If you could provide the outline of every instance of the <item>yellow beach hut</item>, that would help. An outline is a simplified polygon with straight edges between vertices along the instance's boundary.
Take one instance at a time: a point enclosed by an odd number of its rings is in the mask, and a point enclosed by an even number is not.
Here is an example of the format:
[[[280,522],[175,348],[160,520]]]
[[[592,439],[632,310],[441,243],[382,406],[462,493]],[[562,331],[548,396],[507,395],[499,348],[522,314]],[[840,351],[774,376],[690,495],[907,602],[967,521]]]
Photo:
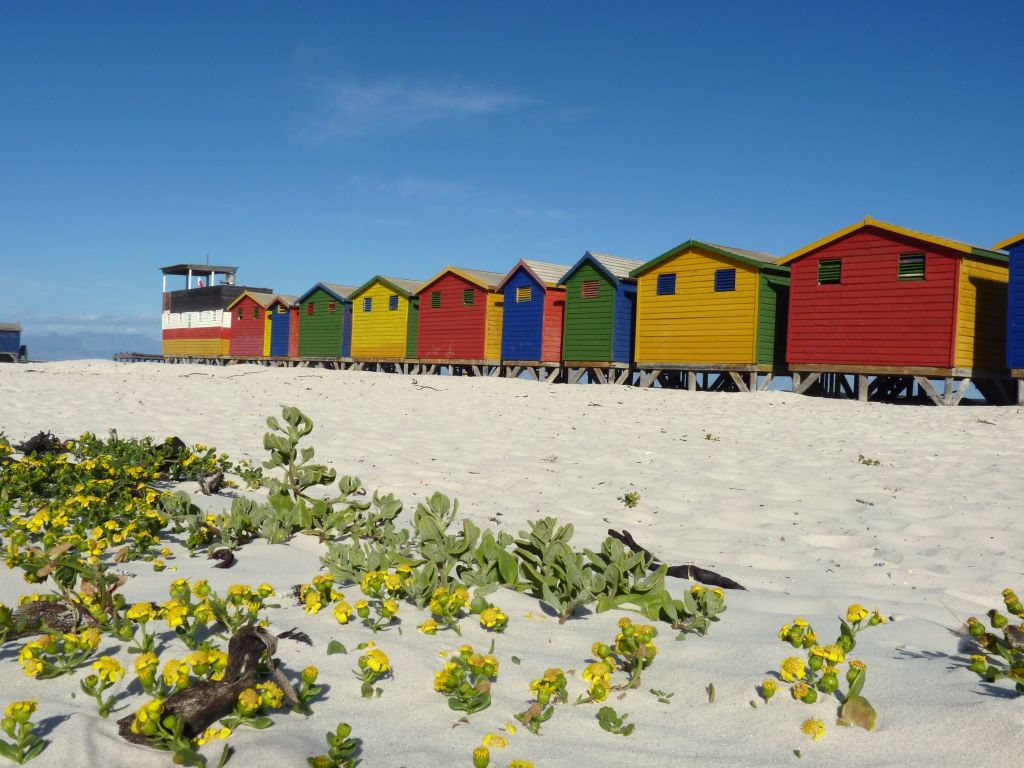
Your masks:
[[[370,361],[381,360],[393,361],[417,357],[418,314],[418,299],[413,293],[422,285],[422,281],[388,277],[377,275],[350,295],[352,306],[352,337],[351,356],[355,361],[366,360]]]
[[[769,254],[694,240],[689,240],[630,272],[637,281],[637,312],[635,334],[635,361],[638,368],[749,372],[772,369],[776,364],[784,365],[789,279],[789,269],[777,263],[777,258]]]

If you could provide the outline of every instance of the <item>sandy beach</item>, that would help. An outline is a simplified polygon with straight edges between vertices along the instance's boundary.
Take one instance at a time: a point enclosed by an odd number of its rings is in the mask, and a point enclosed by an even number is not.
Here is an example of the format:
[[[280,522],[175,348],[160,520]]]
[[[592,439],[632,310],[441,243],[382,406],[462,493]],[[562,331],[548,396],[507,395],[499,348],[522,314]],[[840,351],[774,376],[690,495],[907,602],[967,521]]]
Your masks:
[[[472,765],[471,752],[487,732],[505,733],[510,746],[492,751],[492,766],[520,757],[539,766],[793,766],[993,766],[1014,759],[1024,724],[1024,710],[1010,683],[987,685],[968,669],[969,655],[958,634],[966,618],[1000,605],[1003,587],[1024,588],[1024,523],[1016,455],[1024,441],[1024,416],[1020,408],[898,406],[812,398],[785,393],[723,394],[597,386],[544,385],[520,380],[390,376],[383,374],[237,366],[223,368],[80,361],[0,367],[0,430],[15,443],[47,429],[64,438],[116,429],[120,437],[169,436],[214,446],[236,459],[262,460],[266,417],[294,405],[313,418],[317,459],[405,502],[399,525],[435,490],[458,499],[460,514],[480,526],[517,535],[529,520],[550,515],[575,526],[574,546],[597,548],[610,528],[625,529],[667,563],[695,563],[737,580],[748,589],[726,593],[727,610],[707,635],[678,641],[668,625],[659,625],[659,654],[640,689],[607,701],[637,726],[628,738],[599,729],[595,704],[571,706],[585,684],[569,675],[570,705],[561,705],[539,735],[501,730],[528,702],[528,682],[552,666],[582,671],[594,642],[612,640],[621,611],[581,615],[561,625],[532,597],[501,589],[489,598],[510,616],[506,633],[492,636],[467,619],[462,641],[450,633],[427,637],[414,629],[428,614],[403,603],[402,633],[339,625],[328,611],[311,617],[286,593],[319,573],[323,545],[300,535],[287,545],[248,544],[232,570],[217,570],[171,541],[173,572],[154,573],[145,562],[126,563],[128,601],[164,601],[174,577],[207,578],[219,592],[234,583],[272,583],[282,605],[268,614],[274,631],[299,627],[313,638],[313,647],[281,640],[277,656],[291,673],[315,663],[328,689],[309,717],[281,710],[268,731],[239,730],[229,739],[237,751],[229,765],[296,766],[324,750],[323,734],[344,719],[363,742],[363,766]],[[877,731],[836,727],[836,701],[824,696],[813,706],[791,700],[784,686],[767,706],[754,689],[793,649],[777,640],[778,628],[801,615],[830,641],[851,602],[894,618],[859,635],[856,654],[869,668],[865,693],[879,714]],[[37,682],[23,675],[17,661],[18,641],[0,649],[1,703],[36,697],[52,743],[32,765],[166,765],[170,756],[125,743],[117,736],[115,720],[139,707],[146,697],[122,681],[115,715],[101,721],[91,700],[78,693],[78,675]],[[462,722],[431,685],[443,652],[466,642],[485,649],[493,638],[501,667],[490,707]],[[353,648],[371,638],[388,653],[395,668],[379,699],[360,699]],[[10,605],[33,588],[4,567],[0,572],[0,602]],[[829,729],[820,743],[801,733],[800,724],[819,716]],[[104,637],[102,651],[133,663],[123,645]],[[205,510],[226,508],[229,497],[196,497]],[[188,653],[170,634],[161,657]],[[325,655],[331,638],[346,644],[349,655]],[[616,497],[638,491],[639,505],[628,510]],[[675,693],[668,705],[657,701],[650,687]],[[688,581],[668,579],[673,595],[689,589]]]

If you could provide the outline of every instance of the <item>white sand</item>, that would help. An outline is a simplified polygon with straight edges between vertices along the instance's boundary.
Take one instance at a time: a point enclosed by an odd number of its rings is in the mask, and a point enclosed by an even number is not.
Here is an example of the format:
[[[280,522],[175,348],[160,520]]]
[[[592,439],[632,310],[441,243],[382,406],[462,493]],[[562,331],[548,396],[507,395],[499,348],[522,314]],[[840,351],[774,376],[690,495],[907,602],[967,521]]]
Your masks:
[[[750,591],[728,593],[728,611],[707,637],[679,641],[663,626],[659,656],[640,689],[610,703],[638,726],[628,739],[599,730],[595,706],[561,706],[537,737],[520,728],[507,749],[492,751],[492,765],[505,766],[515,756],[538,765],[867,766],[993,766],[1018,759],[1024,707],[1008,683],[985,687],[970,670],[954,632],[966,617],[999,605],[1003,587],[1024,588],[1024,485],[1016,468],[1024,438],[1024,418],[1018,408],[933,408],[822,400],[782,393],[739,395],[345,372],[239,367],[128,365],[93,361],[0,367],[0,429],[18,441],[46,428],[64,437],[116,428],[121,436],[178,436],[260,460],[265,418],[288,403],[312,416],[318,459],[406,502],[400,522],[435,489],[460,499],[460,512],[478,523],[518,533],[529,519],[549,514],[576,525],[575,545],[596,547],[610,526],[624,528],[670,563],[694,562],[741,581]],[[413,629],[426,615],[403,606],[404,635],[392,630],[376,636],[397,670],[377,701],[359,699],[354,655],[325,656],[327,640],[337,638],[351,650],[372,633],[358,625],[338,626],[328,611],[311,618],[285,597],[269,617],[278,631],[297,625],[314,637],[314,648],[282,640],[279,656],[290,671],[314,662],[330,690],[310,717],[280,713],[269,731],[240,730],[230,740],[238,750],[230,766],[299,765],[324,750],[323,734],[343,718],[364,741],[364,766],[470,765],[471,749],[525,706],[528,681],[550,665],[581,670],[593,641],[613,638],[618,612],[585,616],[560,626],[530,597],[500,590],[492,599],[510,615],[510,628],[495,640],[502,666],[491,707],[462,724],[431,685],[440,650],[460,644],[450,633],[427,638]],[[869,664],[865,693],[879,713],[877,732],[835,727],[835,701],[825,697],[811,706],[792,701],[783,687],[769,706],[750,707],[757,685],[791,650],[776,639],[777,628],[801,614],[829,641],[850,601],[894,615],[893,624],[863,632],[854,655]],[[45,683],[25,678],[16,664],[18,643],[0,650],[0,706],[16,698],[39,697],[39,718],[60,718],[48,736],[54,741],[35,765],[163,765],[169,757],[120,742],[114,721],[143,701],[127,694],[109,721],[101,721],[70,675]],[[248,545],[233,570],[220,571],[176,548],[177,574],[154,574],[144,562],[127,567],[138,575],[124,590],[129,600],[163,600],[172,575],[208,578],[220,592],[230,583],[270,581],[280,592],[317,574],[319,545],[302,536],[287,546]],[[0,572],[0,601],[10,604],[30,588],[6,568]],[[800,723],[813,715],[826,721],[829,734],[818,744],[800,733]],[[485,649],[491,637],[466,619],[464,640]],[[615,498],[632,489],[642,494],[638,508],[627,511]],[[651,686],[675,692],[671,705],[660,704],[646,690]],[[161,659],[188,652],[173,640]],[[570,698],[583,691],[583,683],[570,677]],[[879,467],[860,464],[858,454],[881,460]],[[708,703],[707,683],[716,688],[716,702]],[[688,583],[671,579],[674,593]]]

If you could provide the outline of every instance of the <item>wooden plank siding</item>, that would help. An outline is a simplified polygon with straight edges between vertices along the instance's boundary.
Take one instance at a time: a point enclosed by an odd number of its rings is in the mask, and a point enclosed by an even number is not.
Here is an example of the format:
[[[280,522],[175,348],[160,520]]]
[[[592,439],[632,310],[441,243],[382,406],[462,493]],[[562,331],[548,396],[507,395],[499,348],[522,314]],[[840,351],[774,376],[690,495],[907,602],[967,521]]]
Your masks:
[[[991,371],[1007,368],[1005,356],[1006,344],[1007,298],[1008,269],[1006,265],[969,257],[961,258],[955,360],[956,367],[968,367]]]
[[[299,330],[298,351],[299,357],[335,358],[343,356],[343,346],[346,302],[322,289],[318,288],[302,298],[299,303]],[[330,303],[334,303],[334,312],[330,311]],[[310,315],[310,304],[313,308]]]
[[[231,327],[213,326],[214,327],[179,329],[167,329],[162,332],[162,351],[164,355],[175,356],[185,356],[210,357],[228,355],[230,351]]]
[[[231,315],[231,326],[229,354],[233,356],[246,357],[257,357],[264,356],[264,352],[268,320],[265,305],[256,300],[250,294],[244,293],[228,308]]]
[[[612,351],[616,290],[616,285],[590,263],[580,266],[571,276],[564,286],[566,290],[563,341],[563,355],[565,360],[609,362],[613,360]],[[585,299],[581,298],[581,286],[584,281],[598,281],[599,288],[597,298]]]
[[[562,358],[562,331],[564,315],[566,290],[550,287],[546,289],[544,301],[544,315],[541,356],[539,362],[559,362]]]
[[[687,249],[639,276],[635,358],[637,363],[712,364],[752,364],[756,362],[756,347],[760,270],[694,247]],[[715,272],[721,269],[736,269],[735,291],[715,291]],[[675,293],[670,295],[658,295],[657,287],[659,275],[675,275]]]
[[[418,357],[424,359],[480,360],[487,358],[489,292],[453,272],[447,271],[440,277],[423,287],[419,292]],[[464,304],[464,291],[473,290],[473,305]],[[432,295],[435,291],[440,293],[440,308],[432,305]]]
[[[491,360],[501,360],[501,354],[503,323],[503,294],[496,292],[490,292],[486,294],[487,303],[486,334],[484,359]]]
[[[410,298],[400,294],[379,280],[375,280],[372,285],[351,297],[353,317],[352,328],[352,357],[357,359],[364,358],[390,358],[399,359],[407,356],[410,325]],[[394,297],[396,309],[390,309]]]
[[[410,359],[414,359],[418,357],[418,339],[419,317],[419,298],[416,296],[411,296],[409,300],[409,307],[406,340],[406,357]]]
[[[289,352],[290,331],[292,312],[288,306],[280,302],[273,302],[269,308],[271,327],[269,337],[270,344],[268,355],[275,357],[287,357]]]
[[[959,257],[953,250],[867,225],[792,260],[786,359],[791,363],[887,366],[952,367]],[[901,280],[898,276],[899,255],[913,253],[925,253],[925,280]],[[818,284],[818,262],[831,259],[841,259],[841,278],[838,284]]]
[[[547,297],[545,286],[531,275],[525,267],[521,266],[503,284],[504,307],[503,328],[501,351],[501,359],[515,361],[544,361],[543,353],[545,326],[545,305]],[[524,301],[518,300],[520,289],[529,290],[528,299]]]
[[[756,362],[763,365],[772,364],[784,365],[788,324],[790,280],[788,276],[783,276],[767,271],[762,271],[758,291],[758,306]]]
[[[288,351],[288,356],[293,358],[298,356],[299,324],[299,308],[292,306],[289,311],[289,328]]]
[[[1012,369],[1024,369],[1024,240],[1009,248],[1010,259],[1009,268],[1008,298],[1007,315],[1007,343],[1006,350],[1007,366]]]

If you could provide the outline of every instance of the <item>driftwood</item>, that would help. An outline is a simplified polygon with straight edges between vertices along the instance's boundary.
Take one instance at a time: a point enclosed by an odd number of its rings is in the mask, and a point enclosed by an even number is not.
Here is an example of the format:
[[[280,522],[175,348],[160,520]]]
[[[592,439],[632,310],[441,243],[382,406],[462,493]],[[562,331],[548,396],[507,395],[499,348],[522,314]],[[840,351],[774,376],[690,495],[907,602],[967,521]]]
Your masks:
[[[214,568],[225,569],[232,567],[236,561],[236,559],[231,549],[227,547],[217,547],[209,556],[210,559],[214,559],[220,561],[213,566]]]
[[[192,739],[201,734],[214,722],[230,713],[241,692],[255,685],[260,668],[260,659],[266,653],[268,666],[271,675],[292,705],[298,707],[300,703],[293,687],[280,669],[274,665],[273,658],[277,645],[277,638],[262,628],[249,625],[239,629],[229,640],[227,665],[222,681],[200,681],[171,696],[164,703],[162,716],[175,715],[185,720],[184,735]],[[148,744],[148,737],[130,730],[136,716],[134,712],[118,721],[120,736],[131,743]]]
[[[10,623],[13,628],[6,637],[6,642],[37,635],[50,631],[61,633],[74,631],[81,618],[80,614],[71,606],[64,602],[34,601],[20,606],[13,612]]]
[[[210,475],[200,477],[199,482],[200,489],[204,495],[212,495],[218,493],[222,486],[224,481],[224,476],[223,471],[218,471]]]
[[[14,446],[14,449],[26,455],[35,454],[58,454],[66,452],[64,442],[49,432],[45,433],[41,431],[38,434],[22,443]]]
[[[743,586],[729,578],[692,564],[668,566],[666,571],[668,575],[726,589],[746,590]],[[651,558],[651,570],[656,570],[661,564],[657,557],[648,550],[637,544],[629,532],[625,530],[619,532],[609,528],[608,535],[620,541],[632,551],[644,554]]]

